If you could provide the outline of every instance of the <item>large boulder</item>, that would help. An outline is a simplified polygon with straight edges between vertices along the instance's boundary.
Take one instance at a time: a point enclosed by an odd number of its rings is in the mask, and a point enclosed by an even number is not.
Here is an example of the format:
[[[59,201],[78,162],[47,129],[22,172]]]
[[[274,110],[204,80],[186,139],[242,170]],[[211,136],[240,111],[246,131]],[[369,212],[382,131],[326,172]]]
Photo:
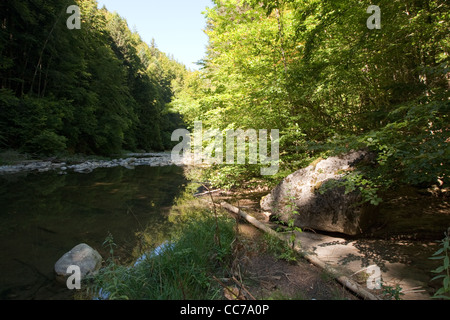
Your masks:
[[[361,196],[357,191],[346,194],[345,187],[337,185],[331,188],[326,188],[326,192],[318,192],[321,186],[327,181],[332,179],[338,181],[343,178],[346,172],[353,170],[358,162],[369,159],[369,153],[362,151],[357,151],[319,161],[286,177],[272,192],[261,200],[261,208],[285,222],[294,219],[296,226],[301,228],[355,235],[362,233],[370,225],[374,207],[367,204],[361,204]]]
[[[76,246],[71,250],[63,255],[56,263],[54,267],[55,272],[58,280],[63,281],[68,277],[67,270],[69,266],[78,266],[80,269],[82,279],[87,275],[93,274],[101,267],[102,263],[102,258],[100,254],[90,246],[83,243]]]

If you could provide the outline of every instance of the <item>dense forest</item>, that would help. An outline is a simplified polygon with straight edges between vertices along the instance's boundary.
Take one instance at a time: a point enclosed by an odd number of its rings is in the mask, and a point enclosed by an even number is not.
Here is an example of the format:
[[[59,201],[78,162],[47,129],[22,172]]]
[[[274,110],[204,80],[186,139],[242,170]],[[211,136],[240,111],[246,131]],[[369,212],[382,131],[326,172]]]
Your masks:
[[[88,300],[102,294],[102,299],[225,299],[240,301],[253,289],[261,295],[270,292],[269,300],[286,297],[278,284],[286,283],[290,297],[317,300],[333,278],[347,283],[346,268],[356,266],[349,279],[364,278],[355,288],[360,288],[372,277],[371,267],[383,268],[385,283],[377,294],[400,299],[403,283],[408,285],[404,293],[435,292],[438,299],[449,293],[450,228],[433,257],[425,256],[434,246],[430,239],[449,225],[450,166],[450,0],[324,0],[212,0],[212,6],[204,9],[205,32],[210,39],[203,59],[198,62],[199,70],[190,70],[152,43],[145,43],[137,30],[131,30],[123,17],[98,6],[97,0],[0,0],[0,166],[8,172],[4,154],[15,153],[32,162],[61,165],[56,173],[7,177],[2,184],[6,245],[6,267],[21,280],[0,290],[0,298],[16,299],[21,291],[53,295],[53,257],[70,241],[91,242],[107,228],[127,229],[137,240],[115,238],[110,232],[103,244],[105,268],[93,280]],[[133,170],[138,159],[115,161],[129,152],[171,151],[183,142],[173,139],[179,131],[194,132],[193,152],[198,148],[195,132],[200,121],[202,130],[227,135],[228,131],[278,130],[279,158],[276,174],[264,176],[261,149],[256,162],[250,152],[258,140],[249,138],[245,164],[217,163],[211,165],[143,171]],[[322,224],[322,211],[331,211],[329,220],[363,223],[362,204],[377,221],[370,232],[351,232],[308,225],[304,228],[295,218],[315,215]],[[262,209],[266,199],[281,239],[241,228],[242,208]],[[340,177],[317,181],[321,160],[355,150],[365,159],[328,170]],[[107,158],[123,168],[105,170],[86,178],[65,171],[91,173],[91,167],[76,171],[65,164],[89,158]],[[315,176],[299,174],[299,179],[308,180],[307,188],[292,179],[282,186],[280,182],[289,175],[310,165]],[[326,233],[310,239],[297,255],[298,231],[305,229]],[[321,198],[305,196],[305,205],[289,192],[326,193],[328,186],[346,187]],[[71,27],[71,5],[80,9],[80,26]],[[213,137],[203,142],[205,159],[210,151],[220,159],[221,153],[211,148]],[[146,229],[133,210],[151,218],[154,228]],[[291,269],[299,257],[315,257],[299,269]],[[444,264],[431,271],[430,260],[442,260]],[[323,268],[319,273],[309,273],[313,263]],[[276,282],[279,274],[294,274],[281,282]],[[220,205],[209,187],[219,190]],[[440,279],[444,286],[436,291],[434,281]],[[133,265],[124,266],[132,250]],[[358,190],[363,197],[344,197]],[[266,194],[278,184],[284,190]],[[174,228],[166,238],[166,222]],[[429,270],[436,275],[425,284]],[[233,154],[242,150],[233,141]],[[274,265],[281,258],[290,263]],[[339,274],[333,274],[335,260]],[[22,282],[33,274],[32,282]],[[101,218],[106,226],[97,227]],[[158,163],[168,167],[169,160]],[[290,215],[284,220],[283,209]],[[264,151],[273,151],[273,144]]]
[[[450,51],[450,4],[443,0],[382,0],[375,3],[380,7],[381,29],[367,27],[373,13],[367,12],[372,1],[350,0],[215,0],[215,6],[206,12],[209,47],[200,72],[188,75],[183,91],[178,92],[172,106],[181,113],[188,124],[201,119],[205,128],[234,129],[280,129],[281,175],[297,170],[318,157],[355,149],[368,149],[376,155],[375,164],[362,173],[354,173],[349,182],[365,186],[370,196],[380,187],[388,187],[398,183],[448,186],[450,162],[449,91],[450,83],[449,55]],[[259,171],[256,165],[222,166],[211,169],[210,179],[220,185],[230,185],[256,177]]]
[[[354,173],[351,180],[373,191],[399,183],[447,186],[449,181],[450,137],[449,119],[450,103],[448,92],[450,85],[449,53],[450,5],[446,0],[379,0],[381,28],[368,28],[370,0],[215,0],[213,8],[206,8],[205,15],[209,45],[199,71],[191,71],[157,49],[156,44],[145,44],[138,33],[129,29],[125,20],[118,15],[98,8],[96,0],[1,1],[0,56],[0,141],[2,149],[12,149],[35,154],[75,153],[108,155],[125,150],[169,150],[173,145],[171,133],[185,124],[193,130],[195,121],[202,121],[204,129],[280,129],[280,172],[273,180],[306,165],[316,158],[353,149],[368,149],[376,154],[375,164],[362,174]],[[216,165],[205,172],[205,178],[218,186],[231,186],[259,178],[259,165]],[[82,28],[71,30],[67,29],[67,6],[76,4],[81,8]]]
[[[165,150],[171,147],[171,132],[180,126],[180,118],[167,110],[166,105],[171,101],[177,82],[181,82],[187,71],[185,67],[159,50],[155,43],[145,44],[138,33],[130,31],[126,21],[117,14],[108,12],[105,8],[98,9],[97,1],[40,0],[24,1],[7,0],[0,2],[0,148],[17,150],[34,155],[80,154],[109,155],[126,150]],[[69,29],[66,22],[70,16],[67,12],[69,5],[78,5],[81,13],[81,28]]]

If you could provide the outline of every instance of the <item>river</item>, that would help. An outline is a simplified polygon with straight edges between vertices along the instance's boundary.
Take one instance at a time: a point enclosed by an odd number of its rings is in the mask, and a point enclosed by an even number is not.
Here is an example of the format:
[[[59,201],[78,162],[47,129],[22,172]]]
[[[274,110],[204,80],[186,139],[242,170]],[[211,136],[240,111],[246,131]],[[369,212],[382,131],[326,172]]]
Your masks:
[[[100,252],[104,259],[108,258],[109,250],[103,244],[108,236],[112,235],[116,245],[114,255],[125,262],[136,258],[139,253],[140,239],[145,230],[146,238],[153,237],[155,242],[164,239],[171,230],[168,214],[174,200],[182,191],[187,182],[183,174],[183,167],[173,166],[150,166],[98,168],[89,173],[51,171],[45,172],[24,172],[0,176],[0,300],[57,300],[73,299],[73,292],[56,282],[54,274],[54,264],[64,253],[81,243],[86,243]]]

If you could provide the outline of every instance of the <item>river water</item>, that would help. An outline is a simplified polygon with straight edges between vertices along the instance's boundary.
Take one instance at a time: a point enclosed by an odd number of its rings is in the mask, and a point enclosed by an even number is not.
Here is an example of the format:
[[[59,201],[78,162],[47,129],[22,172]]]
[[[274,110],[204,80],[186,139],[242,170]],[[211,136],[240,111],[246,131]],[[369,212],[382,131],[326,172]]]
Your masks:
[[[109,249],[103,244],[108,236],[112,236],[116,245],[114,255],[124,261],[132,261],[140,254],[141,236],[145,230],[146,237],[154,237],[156,241],[166,238],[172,226],[168,220],[168,212],[174,200],[182,191],[187,182],[183,174],[183,168],[175,166],[163,166],[159,167],[139,166],[131,170],[123,167],[99,168],[87,174],[70,172],[65,175],[55,171],[42,173],[27,172],[0,176],[0,300],[35,300],[73,299],[73,292],[56,282],[54,274],[54,264],[62,255],[80,243],[86,243],[98,251],[106,260],[109,256]]]

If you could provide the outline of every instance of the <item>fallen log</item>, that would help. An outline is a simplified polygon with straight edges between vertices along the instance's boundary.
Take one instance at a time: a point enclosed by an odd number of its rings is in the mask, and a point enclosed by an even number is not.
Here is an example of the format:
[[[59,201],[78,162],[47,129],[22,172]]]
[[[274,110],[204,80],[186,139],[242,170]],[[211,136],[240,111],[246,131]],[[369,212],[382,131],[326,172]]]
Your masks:
[[[304,258],[314,265],[320,268],[325,270],[333,275],[338,282],[346,288],[351,291],[358,296],[366,300],[381,300],[378,296],[374,295],[362,286],[350,278],[346,276],[338,274],[339,272],[318,258],[317,256],[307,252],[304,252],[298,244],[294,244],[294,249],[303,255]],[[281,234],[280,234],[255,218],[236,207],[226,202],[222,202],[220,205],[225,209],[241,217],[251,224],[257,228],[278,238],[284,241],[288,240]]]
[[[278,237],[280,236],[277,232],[270,228],[266,225],[255,218],[236,207],[226,202],[222,202],[220,205],[225,209],[243,218],[250,223],[265,232],[275,236]]]
[[[200,196],[216,193],[222,191],[221,189],[216,189],[218,190],[207,191],[202,193],[198,193],[194,194],[194,197],[202,197]]]

